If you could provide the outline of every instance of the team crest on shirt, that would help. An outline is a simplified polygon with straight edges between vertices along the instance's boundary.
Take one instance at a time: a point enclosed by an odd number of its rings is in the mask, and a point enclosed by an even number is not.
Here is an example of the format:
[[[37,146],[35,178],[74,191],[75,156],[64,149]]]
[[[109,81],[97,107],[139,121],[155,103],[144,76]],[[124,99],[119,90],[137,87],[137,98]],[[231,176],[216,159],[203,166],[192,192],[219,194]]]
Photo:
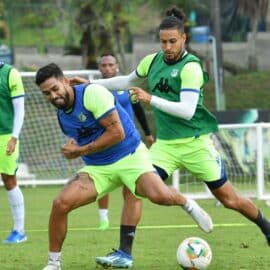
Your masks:
[[[85,116],[82,112],[78,115],[78,120],[79,118],[80,122],[82,122],[86,121],[87,118],[86,115]]]
[[[171,77],[176,77],[178,73],[178,69],[173,69],[171,72]]]
[[[125,93],[125,91],[117,91],[117,95],[121,95]]]

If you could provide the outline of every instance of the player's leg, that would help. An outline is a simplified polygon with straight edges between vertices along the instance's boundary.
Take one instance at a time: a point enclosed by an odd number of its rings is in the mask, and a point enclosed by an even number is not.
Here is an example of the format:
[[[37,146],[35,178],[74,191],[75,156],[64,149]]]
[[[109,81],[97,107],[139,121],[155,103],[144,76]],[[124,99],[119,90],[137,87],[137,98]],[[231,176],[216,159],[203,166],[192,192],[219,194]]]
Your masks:
[[[155,159],[154,162],[158,161],[159,164],[167,165],[166,170],[162,167],[157,170],[153,169],[152,162],[149,155],[149,151],[144,147],[140,147],[132,157],[132,162],[130,168],[134,163],[138,168],[142,168],[141,173],[136,175],[137,183],[136,187],[131,186],[130,183],[135,183],[126,176],[125,178],[126,184],[130,190],[136,190],[138,195],[146,197],[155,203],[165,205],[180,205],[189,213],[202,229],[206,232],[212,231],[213,226],[212,221],[208,214],[202,209],[198,205],[195,201],[188,199],[182,194],[175,189],[164,184],[160,177],[158,176],[157,172],[165,171],[168,175],[173,172],[179,162],[179,157],[175,154],[176,150],[175,145],[169,146],[169,152],[167,145],[161,145],[159,140],[151,147],[151,158],[154,159],[154,155],[162,156],[161,160]],[[130,173],[129,172],[129,177],[135,176]]]
[[[48,265],[42,270],[60,270],[61,255],[61,251],[63,243],[65,239],[67,231],[68,215],[71,211],[79,207],[90,203],[95,201],[98,194],[95,185],[93,181],[87,173],[79,173],[67,183],[60,193],[53,201],[49,222],[49,256]]]
[[[9,236],[3,241],[3,243],[10,244],[20,243],[26,241],[27,237],[25,233],[25,216],[24,197],[22,192],[20,188],[17,184],[17,182],[16,175],[12,175],[2,174],[2,179],[4,183],[5,188],[7,191],[8,199],[11,212],[13,220],[13,229]]]
[[[119,249],[131,255],[133,242],[135,236],[136,228],[139,222],[141,217],[142,205],[142,200],[135,197],[130,191],[127,187],[123,187],[123,195],[124,201],[121,218],[120,235],[120,244]]]
[[[254,223],[260,228],[262,232],[265,236],[269,245],[270,245],[270,222],[266,219],[262,213],[250,199],[243,197],[236,193],[230,181],[227,181],[220,186],[215,188],[212,187],[214,183],[209,182],[213,184],[208,186],[211,190],[211,191],[220,202],[227,208],[237,211]]]
[[[137,182],[136,190],[136,194],[146,197],[155,204],[171,206],[172,205],[178,205],[185,209],[187,213],[189,213],[194,220],[199,226],[202,230],[209,233],[213,230],[213,225],[211,217],[194,201],[186,198],[174,188],[165,184],[164,183],[157,174],[153,173],[146,173],[141,176]]]
[[[108,211],[109,201],[109,196],[108,194],[98,200],[98,207],[99,219],[100,223],[99,228],[101,230],[105,230],[109,228],[109,219],[108,215],[109,209]]]
[[[133,242],[135,237],[136,227],[139,222],[141,217],[142,205],[142,200],[137,198],[129,191],[127,187],[123,187],[123,195],[124,201],[121,218],[120,233],[120,244],[118,249],[110,253],[106,256],[98,257],[96,258],[96,262],[101,265],[106,266],[111,266],[115,268],[128,268],[132,267],[133,263],[132,252],[132,248]]]
[[[193,138],[187,138],[173,143],[169,141],[157,140],[150,149],[151,159],[160,177],[165,180],[177,169],[183,166],[182,161],[183,158],[182,153],[185,157],[185,151],[192,149],[190,145],[190,141],[193,141]],[[212,231],[213,227],[212,221],[208,214],[193,200],[184,196],[183,194],[180,195],[185,198],[185,202],[183,208],[193,219],[199,226],[203,231],[208,232]]]
[[[25,214],[24,197],[22,192],[20,188],[17,184],[16,174],[17,166],[17,162],[19,155],[19,142],[18,140],[14,152],[10,155],[6,155],[6,147],[10,139],[10,135],[1,135],[0,142],[1,140],[0,149],[0,172],[2,176],[2,180],[4,184],[4,186],[7,191],[8,199],[11,212],[13,220],[13,229],[9,236],[2,243],[14,244],[23,242],[27,240],[27,237],[25,233],[24,222],[25,224]]]
[[[238,195],[235,191],[231,183],[227,179],[225,169],[219,153],[216,150],[210,137],[208,136],[202,136],[197,139],[190,149],[202,149],[202,151],[196,151],[196,157],[199,162],[195,163],[190,162],[195,158],[189,158],[185,159],[185,164],[186,168],[199,178],[204,179],[209,188],[215,197],[226,207],[237,211],[258,225],[264,234],[267,240],[270,245],[270,222],[265,218],[252,201],[248,199]]]
[[[49,244],[50,251],[54,251],[56,252],[61,250],[63,242],[65,238],[67,230],[68,213],[77,208],[95,201],[97,196],[97,191],[96,191],[94,183],[87,173],[79,173],[72,179],[65,186],[57,197],[53,201],[50,217],[49,224]]]

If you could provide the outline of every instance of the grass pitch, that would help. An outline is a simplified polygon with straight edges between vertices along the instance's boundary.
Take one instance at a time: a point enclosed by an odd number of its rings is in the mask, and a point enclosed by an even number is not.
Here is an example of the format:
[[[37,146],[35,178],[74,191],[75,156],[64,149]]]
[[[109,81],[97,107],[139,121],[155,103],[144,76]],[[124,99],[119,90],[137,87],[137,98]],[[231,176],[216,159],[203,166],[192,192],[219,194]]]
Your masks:
[[[258,228],[240,215],[223,207],[215,207],[215,200],[200,200],[199,202],[209,213],[212,217],[215,225],[213,233],[207,234],[198,229],[191,218],[178,207],[169,207],[157,206],[145,200],[142,219],[136,233],[136,239],[133,246],[134,270],[171,270],[180,269],[176,262],[176,250],[179,243],[185,238],[191,236],[197,236],[207,240],[212,249],[213,257],[209,270],[229,270],[233,269],[240,270],[267,270],[270,266],[270,259],[269,255],[270,249]],[[110,220],[111,226],[109,230],[102,232],[97,229],[98,223],[97,204],[93,204],[78,209],[70,214],[69,223],[69,229],[62,253],[62,270],[81,270],[96,269],[95,257],[103,255],[118,247],[120,214],[122,206],[122,197],[119,189],[111,194],[110,201]],[[47,233],[48,218],[52,200],[61,188],[60,186],[51,187],[23,188],[26,205],[26,226],[28,241],[17,245],[8,245],[0,244],[0,270],[40,270],[46,265],[48,244]],[[0,188],[0,238],[4,239],[10,231],[12,223],[5,190]],[[267,217],[270,217],[270,209],[261,201],[256,201]]]

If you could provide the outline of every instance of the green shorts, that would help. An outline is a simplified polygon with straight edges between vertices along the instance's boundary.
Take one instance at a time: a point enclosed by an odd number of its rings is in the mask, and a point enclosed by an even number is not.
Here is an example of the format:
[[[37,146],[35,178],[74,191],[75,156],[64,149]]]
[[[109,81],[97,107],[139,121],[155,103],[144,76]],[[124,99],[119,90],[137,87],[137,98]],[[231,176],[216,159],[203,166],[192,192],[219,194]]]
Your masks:
[[[19,148],[19,142],[18,140],[15,148],[15,150],[11,155],[7,155],[6,152],[8,141],[10,140],[11,136],[11,134],[6,134],[8,135],[0,135],[0,173],[3,173],[9,175],[15,175],[18,166]]]
[[[215,148],[209,134],[196,137],[173,140],[158,140],[154,143],[150,149],[152,163],[163,169],[170,175],[178,168],[183,168],[190,172],[196,177],[204,181],[209,182],[221,179],[222,175],[224,172],[222,163],[220,155]]]
[[[136,186],[136,182],[139,177],[143,174],[148,172],[152,172],[156,171],[152,165],[150,157],[149,151],[143,143],[141,143],[133,154],[131,154],[123,158],[112,164],[106,165],[89,165],[82,168],[77,172],[86,172],[93,179],[98,195],[97,199],[101,198],[106,194],[112,191],[118,187],[124,185],[137,197],[139,197],[135,195]]]

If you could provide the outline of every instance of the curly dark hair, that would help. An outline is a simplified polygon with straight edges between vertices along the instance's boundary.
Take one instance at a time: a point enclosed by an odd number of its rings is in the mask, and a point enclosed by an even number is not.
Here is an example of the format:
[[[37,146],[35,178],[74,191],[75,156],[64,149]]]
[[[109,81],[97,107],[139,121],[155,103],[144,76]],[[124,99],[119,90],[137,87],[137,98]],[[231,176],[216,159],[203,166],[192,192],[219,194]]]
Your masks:
[[[51,63],[47,65],[42,67],[37,71],[35,81],[36,84],[39,85],[45,81],[49,78],[53,77],[58,78],[63,78],[64,76],[63,72],[60,68],[59,66],[54,63]]]
[[[186,16],[183,10],[179,8],[176,6],[172,6],[171,8],[167,9],[165,13],[166,17],[164,17],[160,24],[159,29],[159,30],[170,29],[172,28],[177,29],[180,31],[184,32],[184,25],[186,21]]]

